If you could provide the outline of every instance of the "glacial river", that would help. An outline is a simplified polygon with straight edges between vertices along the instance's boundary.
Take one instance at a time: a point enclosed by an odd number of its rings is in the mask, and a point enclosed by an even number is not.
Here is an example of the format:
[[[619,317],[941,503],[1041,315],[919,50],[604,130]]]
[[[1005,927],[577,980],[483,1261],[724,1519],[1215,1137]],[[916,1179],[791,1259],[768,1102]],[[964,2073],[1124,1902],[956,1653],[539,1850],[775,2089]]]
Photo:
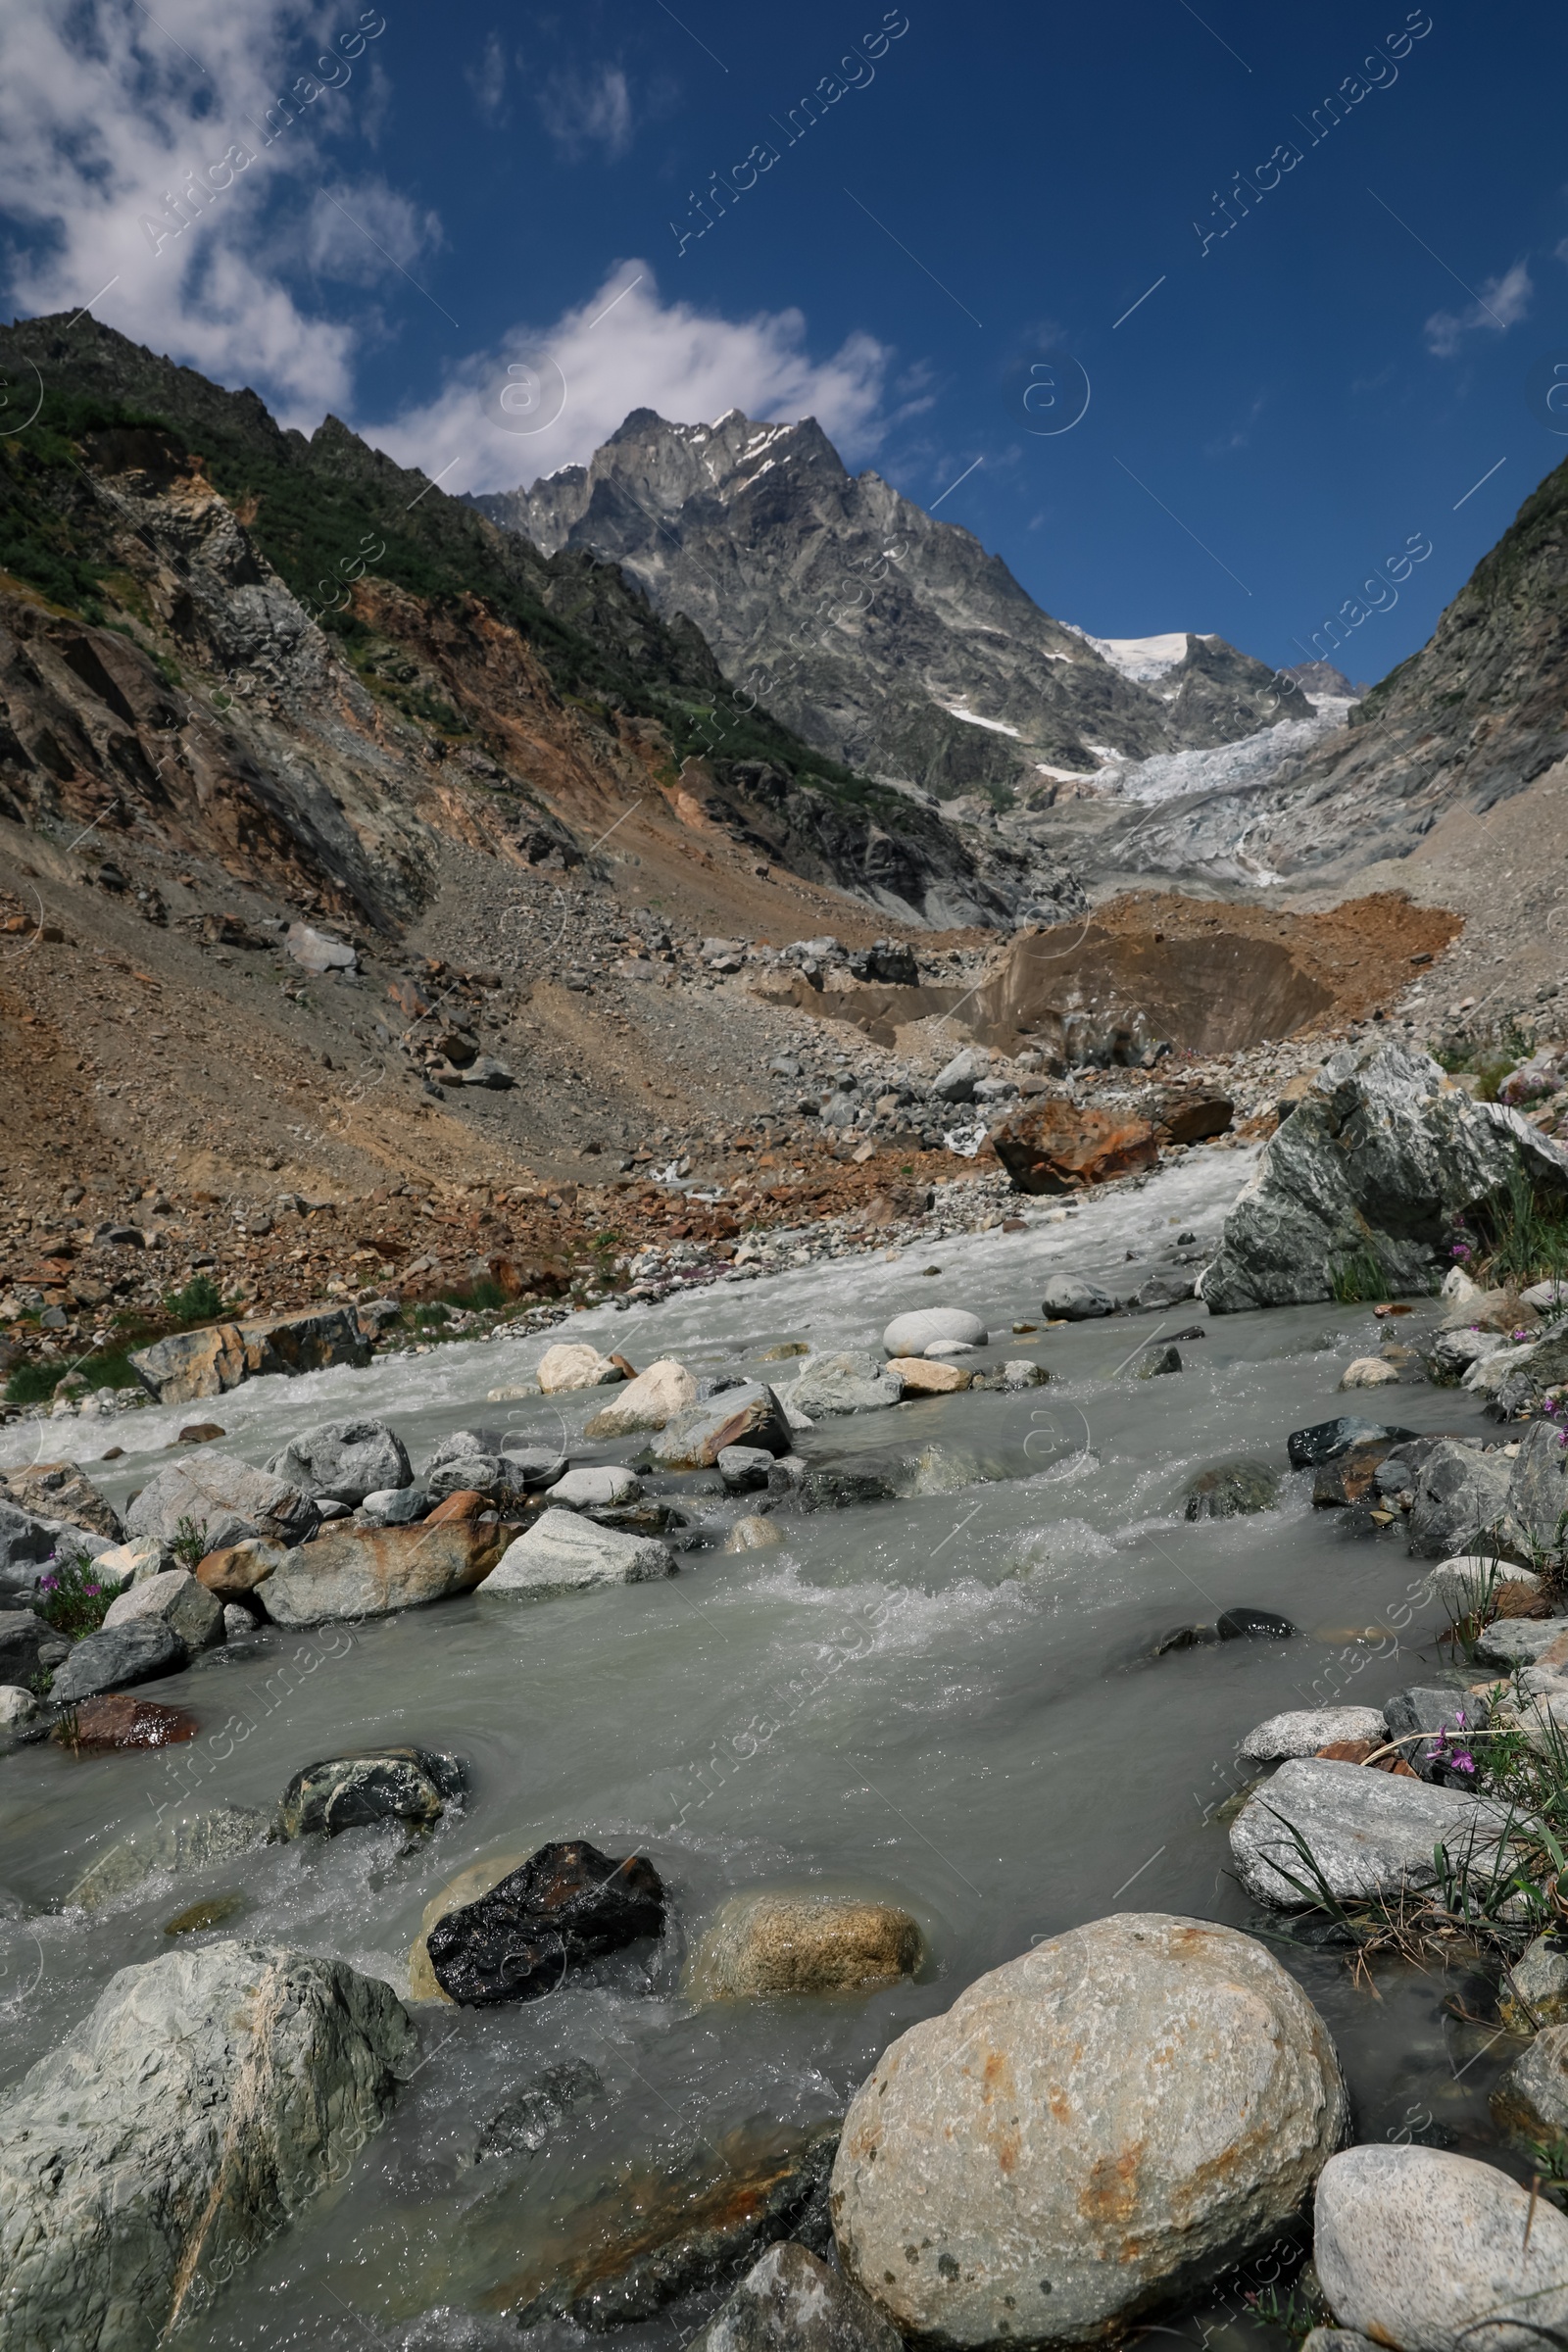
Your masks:
[[[812,1460],[864,1448],[940,1451],[922,1497],[780,1518],[779,1547],[726,1555],[720,1524],[751,1505],[705,1502],[718,1535],[666,1581],[514,1606],[472,1596],[358,1628],[262,1636],[146,1693],[195,1709],[203,1732],[184,1748],[84,1759],[39,1744],[0,1761],[1,2081],[12,2082],[90,2005],[115,1969],[170,1951],[164,1923],[204,1894],[233,1893],[243,1904],[217,1932],[336,1955],[406,1989],[408,1950],[430,1895],[469,1863],[573,1836],[653,1857],[669,1892],[671,1930],[656,1954],[627,1954],[545,2000],[510,2009],[419,2008],[423,2060],[389,2125],[299,2225],[267,2246],[175,2340],[183,2346],[514,2346],[509,2302],[570,2247],[589,2203],[640,2201],[657,2176],[712,2177],[752,2136],[834,2118],[889,2039],[1036,1938],[1121,1908],[1260,1923],[1234,1877],[1219,1804],[1246,1778],[1237,1743],[1271,1712],[1334,1700],[1377,1701],[1437,1667],[1440,1619],[1398,1536],[1351,1542],[1286,1465],[1285,1433],[1349,1406],[1426,1430],[1479,1431],[1479,1405],[1415,1378],[1373,1398],[1335,1394],[1347,1361],[1430,1324],[1431,1307],[1385,1327],[1365,1308],[1328,1306],[1213,1319],[1189,1305],[1011,1339],[1013,1321],[1039,1321],[1043,1280],[1069,1268],[1125,1291],[1182,1229],[1211,1241],[1250,1159],[1216,1152],[1095,1199],[1076,1217],[689,1293],[643,1311],[583,1313],[553,1335],[783,1381],[794,1367],[757,1359],[779,1342],[870,1347],[902,1307],[960,1303],[987,1317],[996,1343],[983,1361],[1029,1353],[1052,1371],[1044,1391],[949,1396],[821,1425],[801,1446]],[[247,1387],[214,1405],[7,1431],[5,1458],[135,1447],[95,1474],[119,1503],[160,1466],[180,1423],[210,1410],[233,1450],[260,1462],[313,1421],[373,1412],[400,1430],[418,1469],[437,1438],[465,1424],[499,1425],[595,1461],[633,1454],[579,1442],[605,1393],[487,1406],[487,1390],[525,1377],[547,1342],[452,1344],[426,1357]],[[261,1851],[86,1916],[52,1908],[106,1842],[159,1814],[221,1800],[269,1806],[301,1764],[380,1740],[456,1750],[470,1769],[468,1805],[404,1857],[377,1832]],[[1466,1989],[1384,1965],[1358,1983],[1340,1955],[1274,1943],[1331,2025],[1352,2084],[1358,2137],[1419,2137],[1514,2165],[1493,2138],[1485,2098],[1510,2049],[1444,2009]],[[734,1889],[802,1884],[888,1896],[918,1917],[931,1957],[919,1981],[869,1996],[692,2006],[681,1974],[701,1926]],[[601,2085],[537,2152],[474,2160],[485,2124],[510,2097],[563,2061],[586,2062]],[[1280,1506],[1264,1515],[1188,1524],[1181,1497],[1195,1471],[1239,1454],[1282,1471]],[[1148,1657],[1160,1635],[1245,1601],[1286,1614],[1302,1634]],[[1151,1337],[1200,1323],[1179,1374],[1140,1381],[1126,1367]],[[619,2332],[632,2346],[674,2346],[700,2316],[695,2306]],[[532,2337],[552,2349],[588,2340],[557,2322]]]

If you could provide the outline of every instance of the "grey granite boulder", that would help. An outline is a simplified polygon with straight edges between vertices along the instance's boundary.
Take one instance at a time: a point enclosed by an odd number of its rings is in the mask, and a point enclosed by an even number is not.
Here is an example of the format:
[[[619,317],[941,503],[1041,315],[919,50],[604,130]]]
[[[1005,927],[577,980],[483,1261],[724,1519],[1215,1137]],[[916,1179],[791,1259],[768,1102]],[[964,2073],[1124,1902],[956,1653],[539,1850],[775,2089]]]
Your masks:
[[[222,1601],[188,1570],[178,1567],[161,1571],[130,1586],[111,1602],[102,1624],[105,1631],[155,1620],[167,1624],[193,1654],[222,1642]]]
[[[1535,1937],[1518,1960],[1504,1973],[1499,1993],[1499,2010],[1504,2023],[1516,2032],[1537,2032],[1544,2026],[1568,2026],[1568,1943],[1548,1935]]]
[[[584,1511],[608,1509],[638,1499],[643,1494],[642,1483],[635,1473],[620,1465],[601,1465],[570,1469],[559,1478],[551,1488],[551,1507]]]
[[[810,1357],[787,1392],[789,1401],[813,1420],[886,1407],[898,1403],[904,1395],[904,1379],[875,1356],[863,1351],[842,1350]]]
[[[0,1685],[27,1685],[41,1672],[56,1667],[67,1657],[72,1643],[29,1609],[0,1610]]]
[[[185,1643],[165,1620],[154,1618],[97,1632],[74,1643],[68,1658],[55,1675],[49,1695],[58,1704],[67,1704],[142,1684],[182,1670],[189,1660]]]
[[[187,1817],[135,1830],[101,1852],[77,1880],[65,1899],[68,1907],[94,1908],[138,1888],[150,1878],[161,1873],[189,1874],[245,1852],[268,1839],[270,1816],[259,1809],[225,1803]]]
[[[1314,2213],[1314,2264],[1324,2291],[1341,2324],[1396,2352],[1540,2352],[1568,2330],[1568,2217],[1493,2166],[1446,2151],[1379,2142],[1349,2147],[1331,2159],[1318,2181]]]
[[[372,1492],[406,1489],[413,1482],[409,1457],[399,1437],[383,1422],[368,1419],[331,1422],[299,1434],[268,1463],[268,1470],[303,1495],[358,1506]]]
[[[1467,1858],[1485,1867],[1506,1815],[1499,1807],[1465,1793],[1344,1762],[1311,1757],[1287,1761],[1273,1778],[1253,1792],[1230,1829],[1231,1847],[1243,1885],[1259,1901],[1286,1908],[1308,1906],[1319,1899],[1318,1875],[1336,1898],[1345,1901],[1432,1885],[1437,1875],[1433,1849],[1442,1842],[1454,1862]]]
[[[1217,1254],[1201,1276],[1200,1295],[1215,1313],[1330,1299],[1338,1277],[1371,1258],[1392,1294],[1434,1292],[1455,1218],[1506,1198],[1511,1177],[1523,1176],[1545,1200],[1568,1201],[1568,1152],[1509,1107],[1476,1101],[1448,1080],[1435,1060],[1400,1045],[1375,1042],[1347,1047],[1333,1056],[1265,1147],[1256,1170],[1227,1214]]]
[[[24,1507],[0,1497],[0,1591],[11,1596],[26,1596],[33,1592],[39,1575],[54,1555],[58,1540],[54,1522],[42,1519]]]
[[[776,1393],[764,1383],[739,1383],[676,1414],[657,1436],[653,1447],[654,1462],[664,1469],[712,1468],[723,1450],[734,1445],[756,1446],[779,1457],[794,1451],[790,1420]]]
[[[541,1596],[581,1589],[653,1580],[675,1574],[675,1558],[668,1545],[654,1538],[635,1536],[602,1526],[578,1513],[551,1508],[523,1535],[515,1539],[479,1588],[482,1597],[499,1598]]]
[[[1483,1452],[1479,1446],[1456,1440],[1441,1439],[1427,1451],[1414,1475],[1414,1502],[1406,1521],[1406,1544],[1414,1556],[1439,1560],[1474,1549],[1478,1539],[1494,1530],[1504,1541],[1515,1531],[1510,1501],[1512,1464],[1497,1450]]]
[[[1228,1928],[1164,1914],[1121,1914],[1054,1936],[969,1985],[948,2013],[913,2026],[886,2050],[850,2107],[834,2168],[830,2204],[842,2266],[906,2336],[951,2347],[1100,2341],[1147,2311],[1190,2293],[1288,2224],[1347,2129],[1347,2095],[1330,2034],[1297,1984],[1259,1942]]]
[[[1568,2154],[1568,2024],[1546,2025],[1511,2064],[1493,2092],[1491,2102],[1494,2116],[1506,2132],[1529,2148],[1546,2146],[1552,2150],[1554,2171],[1559,2172]]]
[[[1549,1658],[1551,1664],[1568,1664],[1568,1617],[1541,1619],[1497,1619],[1484,1629],[1476,1639],[1475,1653],[1477,1660],[1508,1669],[1539,1664],[1561,1646],[1560,1655]]]
[[[789,2241],[771,2246],[692,2344],[689,2352],[902,2352],[903,2340],[894,2327],[862,2291],[803,2245]]]
[[[1369,1706],[1344,1705],[1281,1713],[1267,1719],[1247,1735],[1240,1751],[1249,1761],[1267,1763],[1313,1755],[1332,1742],[1387,1740],[1388,1733],[1383,1711]]]
[[[234,1457],[207,1447],[169,1466],[146,1485],[123,1515],[128,1536],[174,1544],[186,1521],[201,1535],[207,1551],[224,1548],[253,1536],[287,1544],[298,1543],[311,1533],[318,1520],[314,1501],[286,1481]]]
[[[0,2258],[8,2342],[80,2352],[138,2352],[212,2305],[227,2278],[345,2171],[391,2109],[398,2080],[416,2062],[417,2038],[390,1987],[340,1963],[279,1949],[220,1940],[119,1971],[85,2018],[9,2092],[0,2126]]]

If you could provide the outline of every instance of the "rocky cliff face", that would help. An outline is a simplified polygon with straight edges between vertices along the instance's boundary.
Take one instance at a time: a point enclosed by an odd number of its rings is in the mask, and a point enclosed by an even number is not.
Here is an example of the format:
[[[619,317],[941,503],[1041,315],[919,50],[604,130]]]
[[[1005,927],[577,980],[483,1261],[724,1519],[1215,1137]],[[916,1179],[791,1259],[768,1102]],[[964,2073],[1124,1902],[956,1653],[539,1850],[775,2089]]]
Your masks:
[[[1037,791],[1050,769],[1091,775],[1109,754],[1125,759],[1231,740],[1307,710],[1298,689],[1217,638],[1191,637],[1152,683],[1129,674],[1081,632],[1052,619],[965,529],[930,517],[872,472],[851,476],[814,419],[762,426],[734,410],[711,426],[674,424],[636,410],[586,466],[567,466],[526,488],[474,500],[490,517],[548,552],[586,547],[612,559],[641,582],[660,612],[695,621],[729,673],[808,742],[878,778],[915,786],[944,799],[979,790]]]
[[[141,828],[170,854],[211,849],[233,870],[385,930],[423,906],[442,836],[517,864],[579,864],[635,804],[668,830],[726,844],[737,872],[760,856],[919,922],[1007,922],[1082,903],[1058,860],[965,843],[938,812],[859,777],[732,692],[697,627],[657,613],[640,588],[585,549],[543,554],[377,454],[330,416],[312,438],[279,428],[254,394],[225,391],[83,318],[0,329],[0,368],[42,390],[38,417],[0,448],[0,813],[30,826],[91,825],[96,853]]]

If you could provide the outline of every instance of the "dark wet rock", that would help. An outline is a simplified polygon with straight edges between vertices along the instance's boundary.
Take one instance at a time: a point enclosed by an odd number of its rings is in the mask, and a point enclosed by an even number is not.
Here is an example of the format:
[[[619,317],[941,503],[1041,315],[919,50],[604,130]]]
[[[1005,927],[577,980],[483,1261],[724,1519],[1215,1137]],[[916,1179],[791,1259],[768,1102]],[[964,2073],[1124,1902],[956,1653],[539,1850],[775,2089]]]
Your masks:
[[[811,1510],[840,1507],[893,1498],[907,1491],[909,1481],[906,1468],[902,1462],[880,1456],[853,1455],[840,1460],[808,1465],[797,1491],[803,1507]]]
[[[1273,1508],[1278,1496],[1278,1475],[1266,1465],[1248,1459],[1234,1459],[1210,1466],[1193,1479],[1186,1492],[1184,1515],[1190,1522],[1252,1514]]]
[[[334,1836],[348,1830],[395,1820],[419,1829],[431,1827],[452,1804],[461,1803],[466,1785],[466,1767],[456,1755],[409,1746],[369,1749],[313,1763],[294,1775],[278,1803],[276,1835],[286,1840],[313,1835]]]
[[[1217,1620],[1217,1631],[1222,1641],[1250,1638],[1259,1639],[1286,1639],[1298,1637],[1300,1629],[1287,1618],[1277,1613],[1243,1604],[1223,1611]]]
[[[903,2338],[863,2291],[801,2244],[791,2241],[771,2246],[691,2347],[691,2352],[902,2352]]]
[[[570,1968],[662,1932],[665,1894],[656,1870],[643,1855],[611,1859],[584,1840],[547,1843],[478,1900],[446,1914],[428,1931],[427,1947],[435,1980],[450,1998],[466,2006],[540,1998],[555,1990]]]
[[[489,2156],[538,2152],[559,2131],[572,2111],[606,2096],[604,2081],[592,2066],[580,2060],[551,2067],[498,2109],[483,2125],[475,2150],[476,2162]]]
[[[385,2118],[418,2049],[409,2017],[388,1986],[341,1963],[283,1949],[225,1940],[177,1950],[116,1974],[86,2015],[8,2092],[0,2128],[0,2212],[4,2218],[6,2342],[68,2352],[132,2352],[195,2322],[233,2275],[352,2166],[356,2153]]]
[[[1490,1709],[1484,1695],[1465,1690],[1416,1686],[1395,1692],[1384,1708],[1389,1740],[1401,1740],[1400,1757],[1419,1778],[1441,1786],[1475,1788],[1477,1775],[1450,1768],[1428,1752],[1434,1745],[1445,1744],[1450,1750],[1468,1751],[1470,1735],[1489,1724]]]
[[[1216,1645],[1222,1638],[1214,1627],[1206,1625],[1191,1625],[1177,1628],[1159,1638],[1153,1645],[1150,1655],[1154,1658],[1185,1650]]]
[[[568,1467],[567,1457],[560,1451],[547,1448],[508,1446],[503,1449],[499,1457],[514,1486],[528,1494],[549,1490],[564,1475]]]
[[[89,1635],[74,1644],[69,1657],[55,1675],[50,1696],[59,1705],[123,1690],[182,1670],[188,1662],[187,1646],[172,1627],[160,1620],[140,1620],[126,1625]]]
[[[1288,1458],[1293,1469],[1315,1467],[1336,1457],[1353,1446],[1377,1441],[1393,1444],[1413,1438],[1419,1433],[1346,1415],[1294,1431],[1287,1439]]]
[[[368,1419],[332,1422],[299,1434],[267,1464],[269,1471],[307,1496],[357,1506],[372,1492],[408,1488],[413,1481],[409,1458],[399,1437],[383,1422]]]
[[[738,1494],[767,1487],[775,1458],[768,1449],[748,1446],[733,1446],[722,1449],[716,1464],[728,1494]]]
[[[1160,1345],[1149,1348],[1133,1365],[1134,1377],[1145,1379],[1180,1372],[1183,1368],[1183,1360],[1175,1345]]]
[[[72,1643],[30,1610],[0,1610],[0,1685],[28,1686],[40,1672],[57,1667],[69,1654]]]
[[[593,2332],[652,2318],[682,2296],[737,2280],[768,2244],[790,2240],[824,2256],[833,2244],[826,2193],[841,2128],[836,2122],[809,2134],[749,2132],[732,2132],[715,2146],[722,2168],[716,2175],[710,2155],[678,2175],[627,2180],[577,2217],[578,2245],[567,2254],[554,2278],[524,2298],[514,2316],[522,2327],[553,2317],[569,2320]]]

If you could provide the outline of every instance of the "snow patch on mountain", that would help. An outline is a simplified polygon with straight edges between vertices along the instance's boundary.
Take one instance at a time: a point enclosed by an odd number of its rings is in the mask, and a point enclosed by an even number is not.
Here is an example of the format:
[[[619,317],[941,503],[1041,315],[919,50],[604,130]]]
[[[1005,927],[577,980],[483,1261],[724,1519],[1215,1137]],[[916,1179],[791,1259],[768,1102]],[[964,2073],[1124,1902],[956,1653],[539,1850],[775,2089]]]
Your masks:
[[[1234,743],[1207,749],[1191,749],[1131,762],[1115,760],[1097,775],[1095,782],[1121,798],[1155,804],[1197,793],[1220,792],[1265,783],[1291,760],[1303,755],[1345,722],[1338,710],[1316,714],[1312,719],[1283,722]]]

